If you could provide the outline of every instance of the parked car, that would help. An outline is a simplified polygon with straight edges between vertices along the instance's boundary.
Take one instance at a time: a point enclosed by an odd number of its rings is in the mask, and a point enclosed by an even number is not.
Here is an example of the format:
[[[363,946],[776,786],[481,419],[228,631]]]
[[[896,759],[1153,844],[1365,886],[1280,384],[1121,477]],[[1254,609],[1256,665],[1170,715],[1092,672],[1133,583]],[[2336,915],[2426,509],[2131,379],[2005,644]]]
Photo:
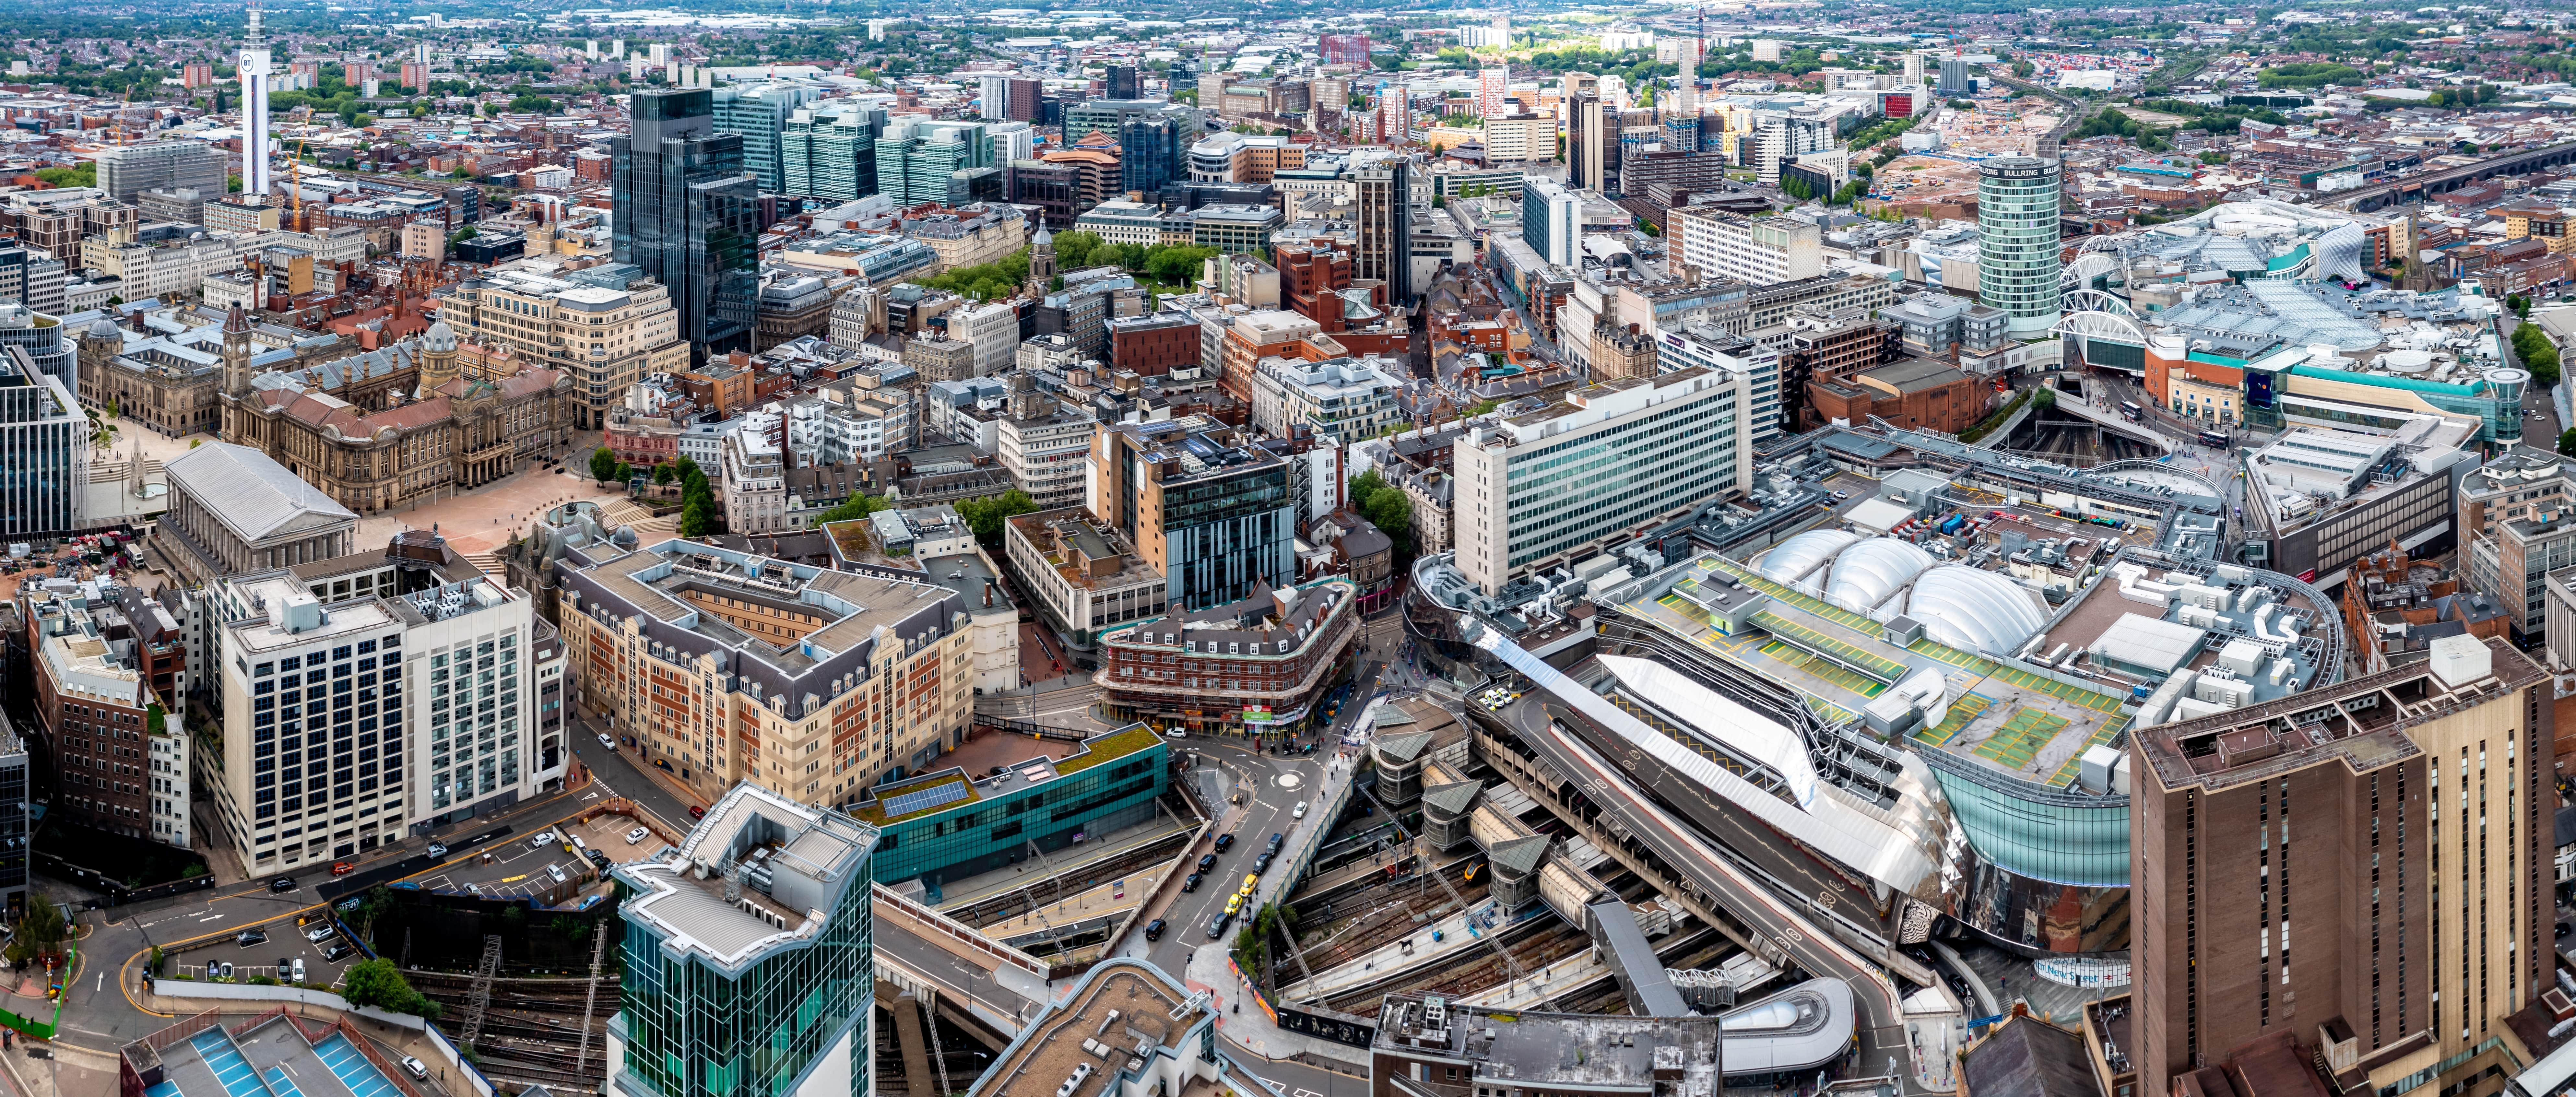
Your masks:
[[[1166,737],[1172,739],[1186,739],[1187,735],[1186,731],[1181,729],[1172,729],[1163,733]]]
[[[334,925],[326,922],[307,930],[304,935],[309,941],[319,943],[330,939],[337,933]]]
[[[1275,858],[1276,852],[1265,852],[1256,859],[1253,868],[1254,873],[1266,872]]]
[[[1202,873],[1209,871],[1217,864],[1219,859],[1214,853],[1202,855],[1197,864],[1198,871]]]
[[[405,1072],[410,1074],[417,1080],[425,1080],[428,1076],[428,1069],[422,1061],[414,1057],[406,1055],[401,1057],[400,1062]]]
[[[1258,885],[1259,876],[1255,874],[1247,874],[1237,894],[1247,897],[1251,895]]]
[[[701,806],[692,805],[689,810],[693,819],[703,819],[705,814],[705,808]]]
[[[300,984],[306,980],[306,967],[304,959],[296,956],[291,962],[292,980]]]
[[[1202,874],[1198,872],[1192,872],[1186,876],[1181,889],[1185,893],[1194,892],[1203,879]]]
[[[280,957],[277,966],[277,978],[284,980],[291,978],[293,961],[291,957]]]
[[[1214,843],[1215,852],[1222,853],[1229,849],[1234,841],[1234,836],[1230,833],[1218,835]]]
[[[589,850],[585,841],[580,835],[574,835],[570,841],[576,852]]]
[[[1284,837],[1282,833],[1275,832],[1268,838],[1267,849],[1274,853],[1284,845]]]
[[[277,876],[268,881],[268,890],[273,893],[281,893],[296,890],[297,883],[292,876]]]
[[[1212,940],[1221,938],[1230,919],[1230,914],[1221,913],[1212,917],[1207,929],[1207,936]]]
[[[1166,927],[1166,920],[1158,918],[1149,923],[1145,929],[1145,936],[1147,940],[1152,941],[1159,940]]]
[[[1306,816],[1309,806],[1309,802],[1305,801],[1299,801],[1295,806],[1292,815],[1294,819],[1302,820]]]
[[[334,940],[321,948],[322,957],[325,961],[336,962],[353,952],[355,947],[345,941]]]
[[[614,750],[616,745],[613,739],[609,736],[605,734],[596,735],[598,740],[604,747]]]
[[[228,961],[221,961],[209,964],[209,973],[218,979],[229,979],[233,977],[236,965]]]
[[[431,842],[427,848],[427,854],[433,858],[445,858],[449,852],[449,847],[439,842]]]
[[[269,936],[263,931],[256,929],[248,929],[236,934],[236,944],[243,948],[255,947],[266,942]]]
[[[531,850],[541,851],[554,842],[556,838],[551,830],[541,832],[530,839],[529,846]]]
[[[1230,896],[1224,910],[1225,915],[1231,916],[1241,911],[1244,903],[1244,896],[1240,894]]]
[[[342,861],[334,863],[331,867],[331,875],[335,877],[344,876],[353,872],[355,868],[353,862]]]
[[[567,875],[559,864],[549,863],[546,868],[547,873],[558,883],[563,883],[568,881]]]

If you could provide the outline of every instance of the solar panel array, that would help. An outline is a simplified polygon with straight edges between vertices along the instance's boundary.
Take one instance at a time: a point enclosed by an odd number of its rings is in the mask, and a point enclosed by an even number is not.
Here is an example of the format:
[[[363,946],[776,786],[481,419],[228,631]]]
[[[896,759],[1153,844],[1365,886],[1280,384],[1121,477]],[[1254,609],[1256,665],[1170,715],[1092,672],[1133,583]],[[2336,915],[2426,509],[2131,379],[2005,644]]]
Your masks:
[[[885,802],[884,811],[887,817],[892,818],[943,805],[966,798],[971,792],[964,782],[949,782],[928,788],[896,796]]]

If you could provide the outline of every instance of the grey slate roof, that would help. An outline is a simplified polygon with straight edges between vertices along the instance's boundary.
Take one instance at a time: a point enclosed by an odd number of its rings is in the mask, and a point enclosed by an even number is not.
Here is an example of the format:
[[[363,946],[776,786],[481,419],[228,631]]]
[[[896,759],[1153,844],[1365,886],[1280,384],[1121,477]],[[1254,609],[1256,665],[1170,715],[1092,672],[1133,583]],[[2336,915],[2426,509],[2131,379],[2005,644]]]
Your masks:
[[[245,543],[253,544],[301,530],[319,530],[345,522],[355,522],[358,516],[260,451],[236,444],[216,442],[196,447],[167,462],[165,471],[172,485],[197,499]]]
[[[1544,836],[1534,836],[1495,844],[1489,851],[1489,862],[1496,873],[1522,877],[1536,870],[1543,861],[1552,840]]]
[[[2017,1017],[2002,1024],[1990,1037],[1967,1050],[1962,1060],[1963,1091],[1979,1097],[2099,1097],[2102,1090],[2091,1069],[2081,1036],[2030,1017]]]
[[[1427,732],[1415,732],[1380,737],[1373,748],[1378,760],[1383,764],[1400,764],[1412,761],[1421,755],[1431,742],[1432,736]]]
[[[1452,815],[1468,811],[1483,787],[1483,782],[1470,780],[1439,785],[1426,790],[1421,799],[1426,809],[1435,809]]]

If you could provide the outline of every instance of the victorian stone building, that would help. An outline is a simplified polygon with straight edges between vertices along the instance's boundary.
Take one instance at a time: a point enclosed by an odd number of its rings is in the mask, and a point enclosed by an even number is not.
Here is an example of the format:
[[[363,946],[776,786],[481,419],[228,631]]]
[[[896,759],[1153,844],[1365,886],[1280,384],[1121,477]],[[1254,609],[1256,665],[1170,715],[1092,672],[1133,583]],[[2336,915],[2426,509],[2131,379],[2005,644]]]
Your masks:
[[[76,328],[79,398],[83,406],[100,409],[115,407],[124,421],[172,437],[219,431],[223,314],[185,306],[132,312],[130,328],[120,329],[115,320],[103,314]],[[305,365],[346,354],[346,342],[324,333],[252,321],[250,335],[253,373]]]
[[[462,346],[445,322],[435,323],[418,338],[299,370],[253,373],[249,320],[237,309],[226,320],[222,350],[221,438],[265,453],[351,510],[364,514],[437,499],[497,480],[568,444],[573,429],[572,380],[566,372],[520,363],[510,350]]]

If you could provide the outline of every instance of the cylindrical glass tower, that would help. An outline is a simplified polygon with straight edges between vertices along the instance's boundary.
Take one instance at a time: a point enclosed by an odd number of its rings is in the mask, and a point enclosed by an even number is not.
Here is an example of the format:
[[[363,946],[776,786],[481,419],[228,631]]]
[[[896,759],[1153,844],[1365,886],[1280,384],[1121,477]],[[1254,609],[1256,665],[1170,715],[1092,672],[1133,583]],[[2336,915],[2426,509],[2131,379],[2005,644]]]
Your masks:
[[[2061,162],[2022,155],[1990,159],[1980,164],[1979,199],[1980,256],[1979,287],[1981,302],[2009,313],[2009,334],[2022,340],[2043,337],[2059,318]]]

